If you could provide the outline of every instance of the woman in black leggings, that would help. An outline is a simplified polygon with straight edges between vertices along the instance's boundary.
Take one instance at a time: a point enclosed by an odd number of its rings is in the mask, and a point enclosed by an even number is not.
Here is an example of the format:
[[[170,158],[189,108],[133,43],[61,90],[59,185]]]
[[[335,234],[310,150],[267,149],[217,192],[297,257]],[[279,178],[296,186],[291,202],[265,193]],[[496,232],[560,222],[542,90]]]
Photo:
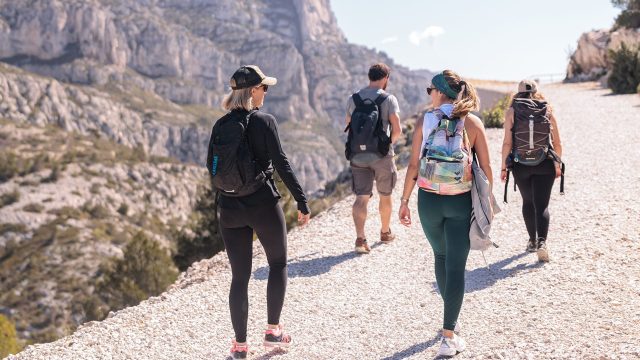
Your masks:
[[[529,238],[526,251],[537,252],[539,261],[548,262],[549,258],[547,244],[547,239],[550,217],[548,208],[552,189],[555,179],[561,175],[560,164],[550,157],[535,166],[524,165],[517,162],[513,162],[512,169],[514,179],[523,199],[522,211]],[[562,147],[556,119],[550,107],[541,93],[537,91],[537,84],[529,80],[523,80],[518,87],[518,92],[514,97],[512,104],[505,115],[501,178],[504,183],[506,179],[508,158],[512,155],[514,140],[512,129],[514,127],[515,115],[514,102],[519,99],[531,99],[533,104],[541,109],[546,108],[546,115],[549,121],[552,150],[557,154],[559,159],[562,155]]]
[[[248,284],[251,277],[253,236],[255,232],[265,251],[270,268],[267,289],[267,302],[268,324],[265,333],[264,345],[270,347],[288,347],[292,338],[284,332],[280,320],[287,283],[287,235],[283,211],[278,203],[280,195],[271,176],[275,169],[297,202],[298,210],[298,221],[300,225],[306,224],[311,216],[305,195],[280,144],[276,119],[272,115],[259,111],[250,115],[247,130],[247,139],[259,169],[267,175],[264,185],[252,194],[241,197],[229,197],[221,194],[219,203],[221,232],[232,271],[232,281],[230,290],[229,301],[232,323],[235,335],[231,351],[232,358],[246,358],[248,351],[246,340],[248,312]],[[276,84],[276,78],[265,76],[257,66],[243,66],[235,72],[230,82],[233,90],[223,101],[223,107],[235,115],[246,116],[252,111],[262,106],[268,87]]]

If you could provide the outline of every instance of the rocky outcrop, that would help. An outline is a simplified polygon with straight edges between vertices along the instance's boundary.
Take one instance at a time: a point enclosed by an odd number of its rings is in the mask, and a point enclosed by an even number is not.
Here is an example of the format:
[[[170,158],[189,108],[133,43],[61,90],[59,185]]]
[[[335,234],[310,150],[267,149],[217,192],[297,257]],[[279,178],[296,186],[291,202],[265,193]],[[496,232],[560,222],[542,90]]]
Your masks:
[[[577,49],[571,56],[567,69],[566,79],[569,81],[586,81],[597,80],[604,76],[608,71],[610,67],[608,56],[610,50],[618,50],[622,42],[631,47],[640,45],[640,29],[623,29],[625,28],[614,31],[604,30],[596,30],[583,34],[578,41]]]
[[[366,72],[370,64],[382,60],[394,69],[390,90],[396,94],[403,112],[410,115],[426,101],[423,89],[430,75],[428,71],[412,71],[397,65],[383,53],[348,43],[338,26],[328,0],[264,0],[260,1],[214,0],[135,0],[119,2],[104,0],[17,0],[0,4],[0,61],[64,82],[101,87],[136,88],[174,104],[217,107],[226,90],[229,76],[240,64],[257,63],[267,72],[279,78],[279,84],[270,90],[264,110],[275,114],[281,122],[329,124],[337,128],[342,124],[346,97],[367,83]],[[323,147],[309,152],[316,155],[295,158],[303,162],[293,164],[304,171],[305,188],[315,190],[346,164],[340,155],[341,149]],[[176,148],[181,148],[179,159],[201,163],[204,143],[200,136],[209,131],[207,125],[200,131],[194,130],[195,122],[179,125],[184,129],[158,132],[158,137],[171,137],[170,148],[154,147],[154,151],[174,155]],[[132,132],[119,137],[136,137],[138,143],[145,144],[144,137],[151,135]],[[333,139],[326,139],[325,143],[334,143]],[[145,116],[155,120],[152,114]]]
[[[179,107],[172,108],[170,103],[157,99],[157,106],[165,105],[166,109],[155,108],[163,114],[147,112],[141,113],[118,101],[118,93],[99,90],[95,88],[63,84],[53,79],[38,77],[5,65],[0,65],[0,116],[19,122],[28,122],[39,126],[56,125],[65,130],[88,134],[99,133],[119,143],[132,147],[141,146],[149,154],[174,157],[185,162],[194,162],[203,165],[202,148],[208,141],[208,129],[196,126],[195,119]],[[163,115],[175,123],[170,124],[168,119],[163,122]],[[181,122],[187,125],[177,125]]]

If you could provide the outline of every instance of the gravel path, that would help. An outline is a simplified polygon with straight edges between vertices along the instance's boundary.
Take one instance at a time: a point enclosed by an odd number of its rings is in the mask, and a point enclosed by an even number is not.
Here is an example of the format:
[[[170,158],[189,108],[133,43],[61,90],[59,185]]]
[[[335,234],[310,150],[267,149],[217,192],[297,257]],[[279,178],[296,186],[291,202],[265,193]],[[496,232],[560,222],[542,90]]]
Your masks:
[[[534,255],[523,253],[527,236],[521,216],[519,194],[510,194],[511,203],[502,209],[492,234],[501,247],[487,252],[488,269],[479,252],[471,252],[467,270],[467,288],[461,316],[463,334],[469,346],[457,359],[640,359],[640,201],[640,150],[637,123],[640,118],[640,96],[612,96],[591,84],[549,85],[542,89],[555,107],[564,141],[567,170],[566,196],[560,198],[556,184],[552,197],[549,245],[552,263],[539,265]],[[356,256],[352,251],[354,236],[350,214],[351,196],[313,220],[307,228],[294,230],[289,236],[290,278],[283,319],[295,343],[289,353],[267,353],[259,346],[266,319],[265,299],[267,270],[265,257],[259,245],[255,247],[254,277],[250,284],[249,342],[253,347],[252,359],[432,359],[437,351],[443,304],[435,288],[432,253],[418,223],[407,229],[398,224],[395,211],[392,225],[399,238],[391,245],[374,244],[370,256]],[[166,294],[120,312],[103,322],[87,324],[73,335],[50,344],[31,346],[13,359],[226,359],[232,333],[227,303],[230,274],[224,253],[195,265]],[[498,167],[502,130],[489,130],[495,171]],[[367,225],[369,238],[375,240],[379,227],[373,200],[369,207],[373,215]],[[413,215],[417,219],[415,191],[412,200]],[[397,209],[401,189],[398,185],[395,195]],[[496,196],[502,196],[502,186],[496,186]]]

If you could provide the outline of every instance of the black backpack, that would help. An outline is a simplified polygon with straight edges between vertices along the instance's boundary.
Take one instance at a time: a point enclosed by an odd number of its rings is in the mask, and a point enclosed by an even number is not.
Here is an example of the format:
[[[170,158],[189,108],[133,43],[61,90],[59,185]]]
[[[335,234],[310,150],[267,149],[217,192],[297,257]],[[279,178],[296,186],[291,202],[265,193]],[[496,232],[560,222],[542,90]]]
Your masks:
[[[355,154],[376,152],[383,156],[387,155],[390,149],[391,140],[382,127],[382,115],[380,114],[381,104],[388,98],[389,94],[382,94],[377,97],[375,101],[368,99],[363,100],[359,94],[355,92],[352,96],[355,105],[355,109],[351,116],[351,120],[344,131],[348,133],[345,149],[345,155],[348,161]]]
[[[251,117],[257,110],[253,110],[245,115],[238,111],[232,111],[220,118],[213,126],[208,148],[207,167],[212,178],[212,183],[215,189],[225,196],[238,197],[249,195],[258,190],[266,182],[266,175],[264,171],[259,171],[247,137],[247,130]]]
[[[564,177],[565,165],[557,154],[553,149],[551,135],[551,123],[549,115],[547,102],[533,99],[524,99],[516,98],[513,102],[512,107],[514,111],[514,122],[512,128],[512,149],[507,159],[507,178],[505,184],[504,202],[507,203],[507,189],[510,173],[512,168],[515,163],[527,166],[536,166],[550,158],[561,165],[561,174],[560,192],[564,195]],[[514,181],[514,192],[516,186]]]
[[[528,99],[515,99],[512,105],[514,112],[514,122],[512,128],[512,147],[511,158],[513,162],[528,166],[536,166],[549,157],[549,151],[551,148],[551,122],[549,117],[547,103],[543,101]]]

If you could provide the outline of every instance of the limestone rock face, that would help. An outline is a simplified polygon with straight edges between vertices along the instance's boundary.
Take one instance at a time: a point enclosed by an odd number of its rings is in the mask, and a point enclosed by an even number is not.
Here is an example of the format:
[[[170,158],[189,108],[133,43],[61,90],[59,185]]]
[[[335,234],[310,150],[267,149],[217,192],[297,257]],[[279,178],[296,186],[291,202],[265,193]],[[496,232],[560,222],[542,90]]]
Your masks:
[[[576,51],[572,55],[567,70],[566,79],[572,81],[585,81],[596,80],[606,74],[610,66],[608,59],[608,54],[609,50],[618,50],[623,42],[628,46],[636,46],[640,45],[640,33],[639,29],[620,29],[615,31],[603,30],[597,30],[585,33],[579,39]]]
[[[331,10],[329,0],[129,0],[14,0],[0,3],[0,61],[62,82],[101,87],[118,87],[127,91],[135,89],[152,94],[162,100],[181,105],[217,107],[226,91],[229,77],[238,66],[249,63],[258,64],[264,72],[279,79],[278,85],[270,89],[263,111],[272,112],[280,122],[314,123],[328,124],[336,128],[342,126],[347,96],[367,84],[366,72],[371,64],[382,60],[394,69],[389,90],[397,95],[403,114],[411,114],[427,101],[423,90],[431,74],[427,71],[411,71],[395,64],[386,54],[348,43]],[[201,163],[205,142],[200,136],[211,130],[202,121],[180,125],[181,129],[156,127],[141,133],[134,129],[126,133],[117,130],[140,123],[125,112],[122,119],[109,117],[110,126],[96,129],[114,138],[127,138],[127,143],[144,145],[157,153],[175,154],[178,147],[180,160]],[[311,150],[309,156],[294,159],[312,158],[314,165],[294,163],[294,167],[307,169],[301,178],[314,180],[304,184],[308,190],[315,190],[344,166],[344,160],[333,156],[342,149],[321,148]],[[41,114],[39,122],[60,122],[71,128],[86,126],[73,124],[73,111],[63,108],[64,120],[44,119],[49,114]],[[153,111],[147,111],[143,120],[157,120]],[[69,104],[56,104],[58,110]],[[115,125],[118,120],[129,124]],[[336,143],[333,138],[324,143]]]

